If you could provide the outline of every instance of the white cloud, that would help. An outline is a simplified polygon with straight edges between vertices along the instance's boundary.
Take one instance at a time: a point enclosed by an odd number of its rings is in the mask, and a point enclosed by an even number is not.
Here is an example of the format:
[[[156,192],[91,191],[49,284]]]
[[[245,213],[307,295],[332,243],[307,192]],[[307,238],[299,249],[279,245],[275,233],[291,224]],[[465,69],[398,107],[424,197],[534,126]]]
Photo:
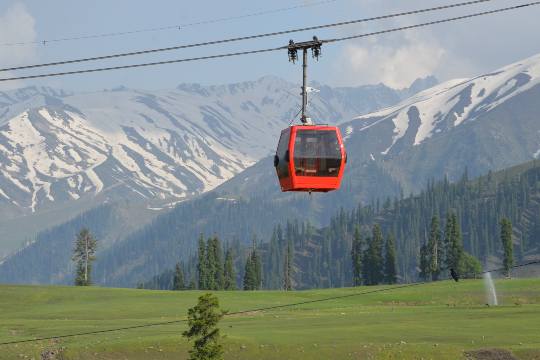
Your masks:
[[[16,3],[8,8],[5,13],[0,14],[0,44],[23,42],[31,42],[36,40],[35,20],[22,3]],[[35,45],[14,45],[10,46],[0,46],[0,66],[10,66],[29,63],[37,58]],[[0,83],[0,89],[4,90],[19,87],[23,85],[21,82],[7,82],[5,83]],[[13,73],[0,73],[1,77],[9,77]]]
[[[345,45],[339,62],[340,73],[344,75],[339,80],[345,85],[353,85],[361,83],[383,83],[394,88],[401,88],[408,87],[414,80],[434,74],[442,64],[447,53],[435,40],[420,36],[412,31],[386,40],[365,42]]]
[[[370,83],[384,83],[390,86],[400,88],[407,86],[418,77],[434,75],[441,81],[456,78],[470,77],[495,70],[500,67],[539,53],[536,29],[540,15],[540,6],[495,15],[492,15],[396,33],[366,38],[352,43],[344,44],[333,66],[329,82],[338,85],[354,85]],[[408,25],[498,8],[505,6],[504,0],[440,12],[394,19],[381,23],[366,24],[355,31],[349,29],[343,31],[345,36],[351,33],[365,33],[395,27]],[[373,0],[365,0],[358,8],[366,17],[428,7],[432,6],[435,1],[421,0],[409,0],[404,2]],[[438,0],[436,4],[443,4],[443,0]]]

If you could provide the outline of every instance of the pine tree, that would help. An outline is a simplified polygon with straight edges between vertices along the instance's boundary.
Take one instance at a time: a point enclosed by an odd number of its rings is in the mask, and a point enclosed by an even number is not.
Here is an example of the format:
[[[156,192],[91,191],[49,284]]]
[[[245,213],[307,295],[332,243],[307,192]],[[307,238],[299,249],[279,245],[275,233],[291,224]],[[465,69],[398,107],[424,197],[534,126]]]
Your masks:
[[[245,268],[244,272],[243,287],[244,290],[255,290],[255,282],[256,284],[255,275],[255,271],[254,267],[252,254],[250,253],[246,260]]]
[[[476,278],[476,275],[480,274],[482,271],[482,266],[480,262],[477,258],[472,255],[471,255],[466,252],[463,253],[462,266],[462,273],[463,277],[474,278]]]
[[[234,268],[234,261],[233,256],[232,249],[228,248],[226,252],[224,267],[224,279],[223,290],[236,290],[236,276]]]
[[[390,233],[387,238],[386,247],[385,245],[386,250],[385,267],[385,282],[389,284],[395,284],[397,281],[397,274],[396,257],[395,238],[393,234],[394,233]]]
[[[431,226],[427,248],[429,259],[429,271],[428,273],[434,281],[438,280],[439,275],[441,270],[441,261],[443,257],[443,248],[441,240],[440,230],[439,225],[439,220],[437,216],[433,216],[431,222]]]
[[[366,240],[367,244],[367,246],[363,251],[361,257],[362,267],[362,279],[364,284],[369,285],[371,284],[371,261],[369,253],[369,250],[372,239],[368,237]]]
[[[97,247],[97,242],[90,232],[87,228],[83,228],[77,236],[72,258],[76,265],[76,269],[75,286],[87,286],[91,285],[92,264],[95,259],[95,254]]]
[[[383,246],[384,241],[381,229],[379,225],[375,224],[372,231],[372,237],[366,252],[366,257],[365,266],[367,266],[367,272],[368,276],[365,280],[367,285],[376,285],[384,281],[384,269]]]
[[[283,290],[288,291],[292,290],[293,285],[292,284],[292,251],[290,243],[288,243],[287,249],[285,253],[285,257],[283,273]]]
[[[362,271],[363,271],[362,267],[363,247],[364,247],[362,238],[359,226],[357,225],[355,229],[352,245],[351,254],[352,262],[353,282],[353,286],[360,286],[362,283]]]
[[[208,289],[208,271],[206,251],[206,246],[203,235],[201,234],[198,241],[198,261],[197,265],[198,279],[198,289],[203,290]]]
[[[175,269],[175,271],[173,281],[173,290],[184,290],[185,288],[184,276],[181,264],[177,262]]]
[[[447,257],[448,267],[460,273],[464,272],[463,265],[463,253],[464,253],[462,240],[461,229],[458,222],[457,215],[454,213],[452,213],[449,218],[450,224],[450,233],[446,235],[448,238],[449,249],[448,250]]]
[[[207,280],[206,289],[211,290],[217,290],[218,286],[216,280],[216,267],[217,267],[215,255],[213,238],[208,238],[207,240],[205,254],[206,252],[206,258]]]
[[[206,252],[207,270],[208,271],[207,276],[208,282],[206,287],[210,290],[219,290],[223,289],[223,255],[220,241],[218,237],[214,236],[213,238],[209,238],[207,242]]]
[[[193,290],[197,289],[197,285],[195,277],[193,276],[189,283],[188,288],[189,290]]]
[[[423,244],[420,249],[420,252],[419,275],[421,279],[426,280],[431,279],[430,266],[429,256],[429,252],[427,244]]]
[[[452,214],[453,213],[449,212],[447,214],[444,235],[444,242],[443,244],[445,257],[444,260],[444,268],[445,270],[449,270],[452,266],[450,265],[451,251],[451,244],[452,240],[453,226]]]
[[[500,222],[500,236],[503,248],[504,255],[503,260],[503,265],[505,273],[505,276],[510,277],[510,271],[514,264],[513,252],[512,231],[512,225],[511,221],[507,218],[503,218]]]
[[[223,348],[221,341],[220,331],[217,325],[226,312],[220,311],[218,298],[210,294],[205,294],[199,298],[196,306],[188,310],[188,323],[189,329],[181,334],[189,340],[195,339],[193,349],[189,351],[190,355],[189,360],[219,360],[223,359]]]
[[[280,254],[280,250],[278,242],[277,231],[275,227],[269,244],[270,249],[269,250],[268,266],[265,275],[265,281],[268,288],[273,289],[278,289],[281,285],[281,272],[280,263],[281,259]]]
[[[259,290],[261,289],[262,281],[262,263],[261,259],[257,250],[257,246],[256,239],[254,236],[253,243],[253,247],[251,255],[252,259],[253,283],[253,290]]]

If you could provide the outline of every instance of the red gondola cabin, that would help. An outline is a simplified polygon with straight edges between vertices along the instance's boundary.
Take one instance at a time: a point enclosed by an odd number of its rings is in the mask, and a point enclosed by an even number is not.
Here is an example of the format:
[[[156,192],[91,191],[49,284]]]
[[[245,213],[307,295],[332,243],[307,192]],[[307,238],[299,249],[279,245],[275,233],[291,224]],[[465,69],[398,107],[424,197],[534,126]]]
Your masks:
[[[346,162],[346,154],[339,128],[331,126],[296,125],[282,131],[275,157],[274,162],[282,191],[325,192],[339,189]]]

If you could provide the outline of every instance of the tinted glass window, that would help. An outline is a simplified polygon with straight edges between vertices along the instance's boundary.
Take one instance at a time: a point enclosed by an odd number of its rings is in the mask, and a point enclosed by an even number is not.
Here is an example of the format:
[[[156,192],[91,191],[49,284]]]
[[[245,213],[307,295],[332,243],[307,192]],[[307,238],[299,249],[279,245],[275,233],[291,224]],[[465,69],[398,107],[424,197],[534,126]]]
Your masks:
[[[276,168],[279,179],[284,178],[289,176],[289,163],[287,160],[288,156],[288,148],[290,136],[290,129],[281,133],[281,135],[276,153],[278,159],[278,163]]]
[[[336,132],[327,130],[299,130],[296,135],[294,150],[294,158],[295,172],[297,176],[337,177],[341,166],[341,152]]]

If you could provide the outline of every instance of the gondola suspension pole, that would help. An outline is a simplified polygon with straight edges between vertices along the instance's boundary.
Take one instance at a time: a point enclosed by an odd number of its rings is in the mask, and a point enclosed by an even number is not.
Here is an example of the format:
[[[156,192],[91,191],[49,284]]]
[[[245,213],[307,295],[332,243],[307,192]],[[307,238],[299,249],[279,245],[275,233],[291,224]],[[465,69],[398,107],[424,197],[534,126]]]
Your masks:
[[[303,48],[303,76],[302,97],[302,103],[301,120],[303,124],[307,124],[310,122],[306,116],[307,98],[307,87],[306,89],[307,83],[307,48]]]
[[[312,41],[296,43],[292,40],[289,41],[288,50],[289,61],[295,63],[298,58],[297,51],[302,49],[303,55],[303,61],[302,65],[303,71],[302,94],[302,101],[301,120],[302,124],[307,125],[312,125],[310,118],[307,117],[306,112],[307,105],[308,101],[307,96],[308,93],[307,88],[307,63],[308,59],[307,55],[308,49],[312,49],[312,55],[317,61],[321,54],[321,47],[323,42],[319,40],[315,35]]]

